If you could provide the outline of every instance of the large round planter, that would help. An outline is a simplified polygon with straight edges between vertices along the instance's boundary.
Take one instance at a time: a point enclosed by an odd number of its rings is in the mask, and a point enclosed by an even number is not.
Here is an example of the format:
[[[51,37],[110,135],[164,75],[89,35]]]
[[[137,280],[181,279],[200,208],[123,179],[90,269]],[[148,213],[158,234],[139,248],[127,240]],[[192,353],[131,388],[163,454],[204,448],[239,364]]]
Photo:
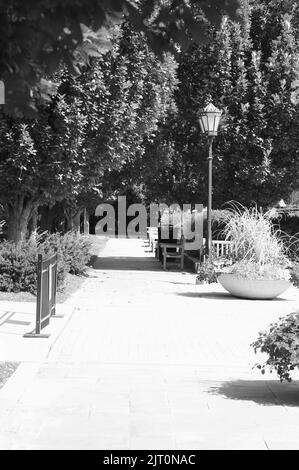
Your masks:
[[[218,280],[220,283],[228,292],[237,297],[251,299],[273,299],[281,294],[290,287],[291,283],[286,280],[254,279],[256,280],[243,279],[239,278],[232,274],[224,273],[218,276]]]

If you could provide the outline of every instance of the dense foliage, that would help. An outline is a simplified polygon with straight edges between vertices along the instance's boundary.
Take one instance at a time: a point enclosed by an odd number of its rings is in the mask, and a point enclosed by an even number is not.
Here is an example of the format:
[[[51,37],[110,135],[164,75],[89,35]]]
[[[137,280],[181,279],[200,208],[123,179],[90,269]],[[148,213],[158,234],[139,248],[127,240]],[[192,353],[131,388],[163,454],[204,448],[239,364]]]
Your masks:
[[[243,2],[241,21],[236,23],[224,18],[220,30],[214,32],[214,41],[205,45],[194,45],[180,55],[178,71],[179,86],[176,94],[177,114],[171,115],[167,124],[162,126],[157,139],[148,149],[141,179],[145,186],[144,190],[148,197],[165,197],[173,201],[207,203],[207,140],[201,133],[198,121],[198,113],[210,100],[223,111],[222,125],[218,136],[214,142],[213,179],[213,207],[219,207],[227,200],[237,200],[246,205],[256,202],[260,206],[268,206],[289,195],[298,184],[299,168],[299,110],[298,99],[299,71],[298,67],[299,45],[299,3],[294,0],[267,0],[261,1]]]
[[[218,273],[216,267],[212,261],[207,260],[203,263],[202,263],[197,272],[196,282],[197,284],[201,284],[208,283],[208,284],[217,282]]]
[[[157,52],[174,48],[174,42],[183,47],[190,43],[191,38],[201,41],[206,40],[208,31],[202,19],[202,14],[217,26],[220,22],[222,10],[234,16],[238,5],[238,0],[214,0],[213,5],[203,0],[172,0],[168,1],[158,0],[32,0],[0,0],[0,36],[1,40],[0,57],[0,75],[6,86],[7,95],[6,106],[7,112],[20,115],[21,112],[32,113],[37,111],[30,92],[40,84],[41,79],[56,72],[63,62],[73,74],[78,73],[79,66],[88,62],[90,56],[97,56],[111,46],[109,35],[111,28],[116,24],[120,24],[126,16],[138,30],[143,32],[149,45]],[[46,90],[50,84],[44,81],[42,89]],[[196,13],[200,7],[200,14]]]
[[[67,273],[79,275],[84,273],[88,262],[90,258],[90,243],[87,238],[79,235],[73,232],[68,232],[63,235],[57,233],[49,236],[45,234],[37,239],[33,237],[27,240],[17,243],[6,241],[0,243],[0,290],[8,292],[17,292],[24,291],[36,293],[37,279],[36,269],[37,255],[40,254],[47,256],[58,253],[58,270],[57,275],[58,287],[62,289]]]
[[[268,357],[265,362],[261,364],[259,363],[255,365],[264,374],[266,369],[269,368],[271,373],[274,369],[282,382],[284,380],[291,382],[292,377],[291,376],[292,371],[299,367],[299,312],[294,312],[285,317],[280,319],[277,323],[271,324],[269,331],[260,333],[258,338],[252,345],[254,348],[255,352],[259,351],[268,355]]]
[[[93,190],[96,195],[102,195],[101,185],[113,170],[118,172],[126,162],[141,154],[144,139],[152,139],[157,129],[157,124],[172,104],[172,92],[175,85],[175,64],[171,56],[167,55],[159,61],[150,50],[141,34],[134,31],[126,22],[121,28],[115,28],[112,49],[101,57],[92,59],[87,67],[83,68],[81,74],[76,78],[63,68],[52,78],[53,92],[48,100],[36,94],[37,117],[33,119],[21,119],[2,114],[0,121],[0,135],[2,144],[0,151],[0,202],[4,209],[8,227],[8,239],[16,241],[25,239],[29,220],[36,215],[39,206],[52,205],[59,201],[63,201],[66,208],[70,208],[70,217],[75,214],[80,203],[84,205]],[[117,173],[118,188],[121,181]]]
[[[0,244],[0,290],[8,292],[16,292],[25,291],[34,292],[36,289],[36,272],[37,250],[35,244],[31,241],[27,241],[17,245],[11,242],[4,242]]]
[[[49,255],[53,253],[57,253],[61,264],[65,270],[71,274],[80,275],[84,273],[87,265],[91,257],[90,253],[91,247],[90,239],[70,230],[64,234],[58,233],[50,234],[46,236],[38,248],[39,252]]]
[[[63,217],[68,219],[67,230],[79,224],[80,211],[84,206],[94,210],[100,199],[114,199],[118,195],[130,195],[132,201],[194,203],[207,201],[207,140],[199,131],[198,112],[210,99],[224,111],[221,132],[214,143],[214,171],[213,207],[220,207],[226,200],[235,199],[246,205],[254,201],[263,206],[270,205],[289,194],[298,182],[299,123],[298,75],[299,6],[295,0],[242,1],[238,24],[223,16],[220,29],[213,28],[221,16],[217,7],[224,2],[216,1],[210,11],[204,1],[198,2],[211,22],[204,27],[211,32],[213,40],[199,45],[192,41],[192,33],[187,42],[179,33],[182,23],[170,31],[178,62],[162,48],[158,59],[148,46],[149,31],[157,26],[157,35],[166,30],[174,21],[181,1],[162,1],[139,2],[138,9],[126,8],[131,22],[121,20],[122,26],[109,25],[109,35],[103,15],[108,8],[105,1],[100,12],[98,2],[93,2],[94,26],[88,23],[83,36],[71,21],[65,8],[61,9],[61,20],[49,36],[49,49],[41,59],[44,64],[39,72],[45,87],[33,88],[30,100],[35,109],[34,118],[3,114],[0,120],[0,201],[7,223],[7,235],[10,240],[23,240],[28,232],[41,224],[41,216],[45,221],[52,207],[61,212],[60,224]],[[23,44],[26,51],[33,40],[27,29],[50,7],[51,2],[41,2],[32,12],[24,31],[28,34],[28,42]],[[28,6],[22,8],[17,0],[10,2],[16,30],[23,22],[19,13],[26,14]],[[37,36],[51,25],[61,2],[53,2],[48,26],[42,20]],[[137,24],[141,14],[149,15],[154,10],[146,30]],[[51,48],[53,39],[65,26],[71,31],[64,32],[54,52]],[[73,76],[70,56],[74,53],[77,58],[77,76]],[[63,52],[59,49],[72,39],[74,28],[76,44]],[[78,1],[72,7],[81,15],[84,2]],[[125,2],[120,0],[112,8],[122,13]],[[203,17],[190,1],[193,18]],[[98,22],[102,29],[98,36],[90,31]],[[48,60],[52,56],[53,67],[47,68]],[[109,47],[104,48],[104,38],[109,39]],[[179,43],[190,44],[188,49],[180,47]],[[62,59],[55,65],[54,55]],[[226,2],[229,8],[237,2]],[[24,71],[22,81],[29,79]],[[85,15],[91,18],[88,6]],[[81,35],[83,42],[78,51]]]

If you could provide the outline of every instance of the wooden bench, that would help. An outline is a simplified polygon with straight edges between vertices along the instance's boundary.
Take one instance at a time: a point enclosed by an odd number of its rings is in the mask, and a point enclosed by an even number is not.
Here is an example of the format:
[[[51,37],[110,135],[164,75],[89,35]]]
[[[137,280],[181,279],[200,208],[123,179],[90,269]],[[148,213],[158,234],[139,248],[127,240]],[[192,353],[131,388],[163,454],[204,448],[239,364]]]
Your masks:
[[[162,249],[162,259],[163,269],[167,269],[167,260],[175,259],[178,260],[181,269],[184,269],[185,249],[185,241],[183,237],[175,243],[169,243],[157,242],[158,246]],[[216,240],[212,240],[212,244],[216,258],[220,258],[228,255],[231,249],[231,241]],[[202,252],[205,244],[205,238],[203,238],[203,244],[200,250],[201,253],[198,260],[199,264],[200,262],[205,261],[205,257]]]
[[[184,240],[183,238],[176,243],[165,243],[161,242],[160,241],[159,246],[162,250],[163,268],[165,270],[167,266],[167,260],[171,259],[175,259],[178,260],[181,269],[184,269],[184,255],[185,247]]]

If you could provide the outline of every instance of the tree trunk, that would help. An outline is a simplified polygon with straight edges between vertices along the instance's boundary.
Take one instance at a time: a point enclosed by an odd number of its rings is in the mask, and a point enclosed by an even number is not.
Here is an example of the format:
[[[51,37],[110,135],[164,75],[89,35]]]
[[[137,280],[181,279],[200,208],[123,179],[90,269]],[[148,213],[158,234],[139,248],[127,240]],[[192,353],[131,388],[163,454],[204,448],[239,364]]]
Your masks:
[[[28,224],[29,228],[29,236],[36,234],[37,230],[38,220],[38,209],[36,208],[32,211],[31,216]]]
[[[73,218],[73,230],[74,230],[78,233],[80,233],[80,220],[81,212],[83,211],[79,210],[75,215]]]
[[[9,241],[13,241],[17,243],[26,239],[28,223],[29,219],[29,215],[27,215],[25,211],[21,216],[20,218],[18,212],[14,212],[12,213],[11,213],[7,221],[7,237]]]
[[[44,205],[39,209],[40,215],[39,227],[41,232],[45,232],[46,231],[51,232],[52,230],[53,221],[54,217],[54,213],[53,208],[45,205]]]
[[[74,230],[79,233],[80,233],[80,218],[82,211],[81,209],[76,212],[66,211],[67,229],[68,230]]]
[[[88,235],[89,233],[89,215],[87,210],[85,207],[84,212],[83,227],[83,231],[84,235]]]
[[[7,236],[8,240],[17,243],[26,239],[27,234],[28,224],[32,214],[32,212],[35,208],[32,200],[25,198],[23,195],[18,197],[16,201],[8,207],[7,230]]]

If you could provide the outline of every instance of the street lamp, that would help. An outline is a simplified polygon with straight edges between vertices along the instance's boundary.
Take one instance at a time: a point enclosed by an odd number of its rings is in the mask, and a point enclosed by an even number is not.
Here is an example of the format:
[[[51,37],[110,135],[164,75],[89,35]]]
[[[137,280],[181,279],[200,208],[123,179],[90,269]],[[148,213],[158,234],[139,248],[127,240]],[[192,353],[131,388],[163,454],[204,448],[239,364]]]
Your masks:
[[[209,140],[208,170],[208,194],[207,217],[207,239],[208,257],[211,262],[212,248],[212,236],[211,221],[212,199],[212,146],[214,138],[217,134],[221,116],[222,111],[218,109],[211,103],[210,103],[200,112],[199,117],[199,121],[202,132],[208,136]]]

